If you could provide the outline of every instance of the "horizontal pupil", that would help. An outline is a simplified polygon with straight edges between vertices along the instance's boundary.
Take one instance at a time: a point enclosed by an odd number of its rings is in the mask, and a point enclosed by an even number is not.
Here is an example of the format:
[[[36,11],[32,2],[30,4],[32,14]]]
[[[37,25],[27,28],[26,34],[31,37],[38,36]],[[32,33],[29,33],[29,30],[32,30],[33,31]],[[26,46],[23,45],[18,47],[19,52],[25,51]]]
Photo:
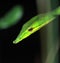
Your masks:
[[[34,29],[32,28],[31,28],[27,31],[32,31]]]

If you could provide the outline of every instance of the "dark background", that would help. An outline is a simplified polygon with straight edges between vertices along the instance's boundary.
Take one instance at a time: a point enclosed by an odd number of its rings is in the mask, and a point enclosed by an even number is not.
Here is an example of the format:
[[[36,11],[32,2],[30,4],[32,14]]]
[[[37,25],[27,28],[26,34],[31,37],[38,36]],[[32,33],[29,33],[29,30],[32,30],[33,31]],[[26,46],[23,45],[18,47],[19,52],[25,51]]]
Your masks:
[[[7,0],[3,1],[4,0],[0,1],[0,17],[3,17],[13,6],[18,5],[22,5],[24,10],[24,14],[21,20],[22,21],[20,21],[15,25],[14,26],[9,28],[9,29],[4,30],[0,30],[0,63],[36,63],[38,61],[39,63],[40,59],[40,55],[41,57],[40,53],[40,49],[39,36],[38,32],[40,31],[38,31],[29,37],[18,44],[15,45],[11,42],[13,42],[13,39],[14,41],[20,31],[23,24],[32,17],[36,15],[37,14],[37,10],[35,0],[13,0],[15,1],[11,0]]]

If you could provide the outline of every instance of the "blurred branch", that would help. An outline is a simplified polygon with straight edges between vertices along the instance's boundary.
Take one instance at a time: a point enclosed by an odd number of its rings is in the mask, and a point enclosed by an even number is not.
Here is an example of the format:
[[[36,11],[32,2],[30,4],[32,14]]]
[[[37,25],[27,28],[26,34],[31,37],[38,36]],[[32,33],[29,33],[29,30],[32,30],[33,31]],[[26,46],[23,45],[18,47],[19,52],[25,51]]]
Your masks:
[[[57,45],[58,44],[57,38],[58,39],[58,18],[54,22],[50,23],[50,24],[40,30],[40,36],[41,36],[41,48],[43,48],[41,49],[41,53],[42,53],[42,63],[54,63],[54,60],[58,50],[58,47],[57,46],[59,45]],[[58,0],[53,0],[51,1],[51,0],[37,0],[37,9],[38,9],[38,13],[45,13],[45,12],[51,11],[51,9],[56,8],[58,3]],[[53,2],[53,1],[55,1]],[[56,47],[57,47],[57,48]],[[53,59],[52,59],[53,58]]]

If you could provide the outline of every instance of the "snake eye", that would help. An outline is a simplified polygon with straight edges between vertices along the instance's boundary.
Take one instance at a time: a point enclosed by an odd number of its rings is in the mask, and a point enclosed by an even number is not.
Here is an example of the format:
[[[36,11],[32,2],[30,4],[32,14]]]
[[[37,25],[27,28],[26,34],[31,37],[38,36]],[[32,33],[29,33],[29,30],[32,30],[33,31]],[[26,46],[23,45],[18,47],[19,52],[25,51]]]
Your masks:
[[[28,28],[28,31],[32,31],[33,29],[34,28],[30,28],[29,30]]]

